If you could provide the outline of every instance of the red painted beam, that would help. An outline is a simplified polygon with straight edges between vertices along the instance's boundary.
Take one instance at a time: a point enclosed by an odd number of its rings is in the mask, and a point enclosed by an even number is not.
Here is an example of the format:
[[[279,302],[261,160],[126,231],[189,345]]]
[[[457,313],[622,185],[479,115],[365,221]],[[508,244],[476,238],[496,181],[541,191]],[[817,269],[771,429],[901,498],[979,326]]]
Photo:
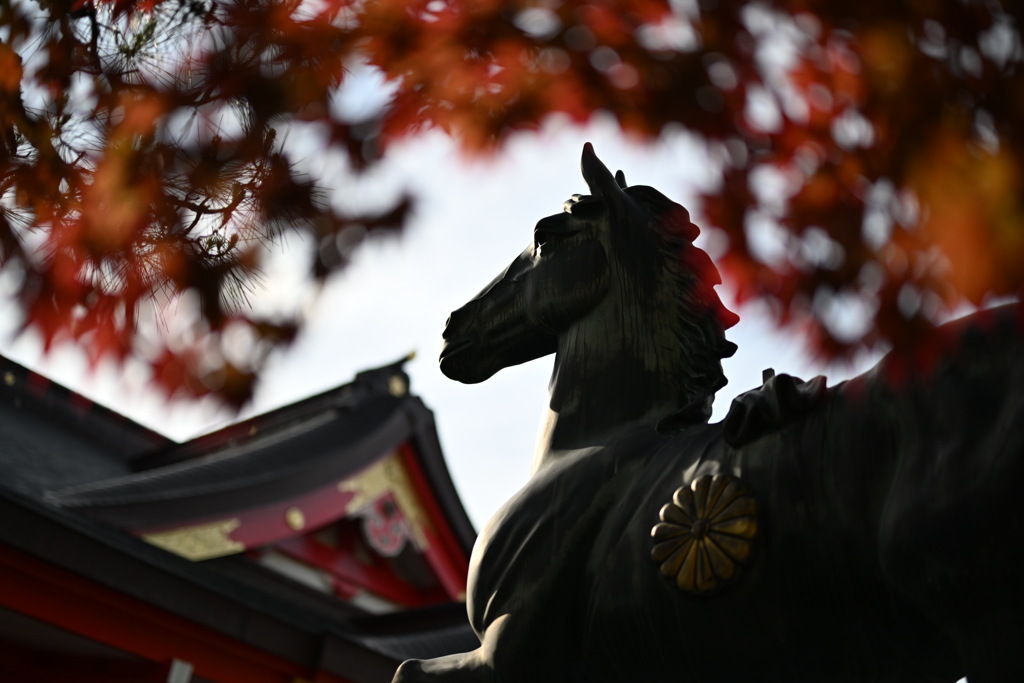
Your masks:
[[[465,600],[465,595],[469,558],[449,526],[448,522],[420,465],[414,449],[406,442],[401,445],[399,450],[402,461],[409,475],[417,494],[433,522],[433,529],[427,529],[429,543],[425,556],[451,600]]]
[[[350,542],[338,548],[328,547],[309,535],[285,540],[274,546],[278,551],[328,572],[345,587],[359,587],[390,601],[408,607],[419,607],[444,601],[444,597],[436,592],[418,589],[399,579],[387,568],[369,566],[358,561]]]
[[[0,641],[0,672],[4,680],[19,681],[72,681],[76,683],[166,683],[169,671],[168,665],[151,661],[86,656],[22,646]]]
[[[192,663],[195,675],[221,683],[292,683],[296,678],[318,683],[350,683],[344,679],[325,672],[314,672],[294,662],[283,659],[103,586],[8,547],[0,544],[0,604],[35,619],[139,656],[145,659],[167,665],[175,658]]]

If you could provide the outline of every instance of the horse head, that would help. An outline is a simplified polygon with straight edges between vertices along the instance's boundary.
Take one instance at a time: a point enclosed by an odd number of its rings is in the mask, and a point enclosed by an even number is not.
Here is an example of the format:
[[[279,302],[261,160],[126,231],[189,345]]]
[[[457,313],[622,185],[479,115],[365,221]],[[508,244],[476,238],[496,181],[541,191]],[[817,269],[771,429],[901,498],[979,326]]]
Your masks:
[[[687,420],[708,418],[714,392],[725,384],[719,359],[732,354],[736,347],[724,339],[724,330],[739,319],[722,305],[712,287],[721,281],[707,254],[692,245],[699,232],[684,208],[647,186],[628,187],[621,171],[613,176],[587,143],[582,153],[581,170],[591,194],[573,196],[563,204],[563,212],[543,218],[535,225],[533,242],[481,293],[451,315],[445,330],[440,369],[450,378],[469,383],[484,381],[500,369],[556,352],[556,376],[552,382],[552,408],[563,414],[591,402],[605,407],[589,411],[604,420],[609,404],[604,394],[629,402],[634,413],[649,402],[683,404],[657,408],[663,413],[685,412]],[[601,387],[584,387],[587,378],[601,377]],[[573,369],[586,364],[586,373]]]
[[[534,240],[501,274],[469,302],[451,314],[443,335],[445,342],[441,356],[441,369],[449,378],[466,383],[476,383],[487,379],[500,369],[532,360],[555,352],[558,335],[570,324],[593,308],[605,293],[609,280],[607,253],[609,227],[607,213],[597,196],[575,195],[564,203],[562,212],[541,219],[534,228]],[[585,176],[588,156],[600,165],[588,144],[584,157]]]

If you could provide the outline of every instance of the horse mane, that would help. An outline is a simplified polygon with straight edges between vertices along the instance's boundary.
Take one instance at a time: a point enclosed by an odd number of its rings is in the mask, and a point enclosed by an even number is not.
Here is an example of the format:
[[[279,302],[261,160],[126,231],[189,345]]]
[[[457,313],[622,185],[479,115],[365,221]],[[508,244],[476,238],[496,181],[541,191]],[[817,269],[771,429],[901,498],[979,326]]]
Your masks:
[[[659,251],[665,271],[677,294],[677,315],[671,317],[682,360],[682,370],[677,376],[682,394],[691,398],[679,412],[662,421],[660,428],[670,430],[686,424],[710,419],[715,392],[727,384],[720,360],[735,354],[737,346],[725,338],[725,330],[737,323],[740,317],[725,307],[714,288],[721,281],[720,274],[707,253],[692,244],[700,231],[691,221],[687,210],[655,189],[647,186],[625,187],[626,194],[646,211],[650,219],[648,226],[655,248]]]

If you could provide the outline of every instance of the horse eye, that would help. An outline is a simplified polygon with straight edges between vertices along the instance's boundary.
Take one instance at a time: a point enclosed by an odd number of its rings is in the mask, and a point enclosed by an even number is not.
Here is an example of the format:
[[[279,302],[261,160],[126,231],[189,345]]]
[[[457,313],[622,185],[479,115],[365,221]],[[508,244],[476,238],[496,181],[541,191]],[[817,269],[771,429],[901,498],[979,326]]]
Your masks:
[[[541,247],[548,243],[553,235],[550,231],[540,229],[534,231],[534,242],[537,247]]]
[[[581,196],[579,200],[570,204],[566,204],[566,212],[577,218],[593,218],[600,215],[605,209],[605,205],[603,201],[590,196]]]
[[[579,202],[586,197],[585,195],[575,194],[563,203],[563,211],[566,213],[571,213],[573,206]]]

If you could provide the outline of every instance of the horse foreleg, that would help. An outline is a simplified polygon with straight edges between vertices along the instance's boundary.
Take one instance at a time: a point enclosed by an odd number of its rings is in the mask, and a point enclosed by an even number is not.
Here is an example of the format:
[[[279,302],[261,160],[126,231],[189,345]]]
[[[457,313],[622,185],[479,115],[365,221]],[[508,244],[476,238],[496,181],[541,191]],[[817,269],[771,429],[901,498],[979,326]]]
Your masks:
[[[485,631],[480,647],[470,652],[457,654],[426,660],[409,660],[400,665],[392,683],[497,683],[503,679],[496,674],[494,664],[496,651],[502,647],[502,634],[508,621],[508,614],[497,619]]]
[[[1024,680],[1024,616],[1019,606],[1008,605],[996,606],[990,604],[982,620],[961,626],[953,633],[964,664],[964,671],[970,683],[1015,683]]]
[[[452,655],[426,660],[407,660],[400,666],[395,675],[392,683],[481,683],[496,681],[493,670],[483,661],[479,649],[471,652]]]

